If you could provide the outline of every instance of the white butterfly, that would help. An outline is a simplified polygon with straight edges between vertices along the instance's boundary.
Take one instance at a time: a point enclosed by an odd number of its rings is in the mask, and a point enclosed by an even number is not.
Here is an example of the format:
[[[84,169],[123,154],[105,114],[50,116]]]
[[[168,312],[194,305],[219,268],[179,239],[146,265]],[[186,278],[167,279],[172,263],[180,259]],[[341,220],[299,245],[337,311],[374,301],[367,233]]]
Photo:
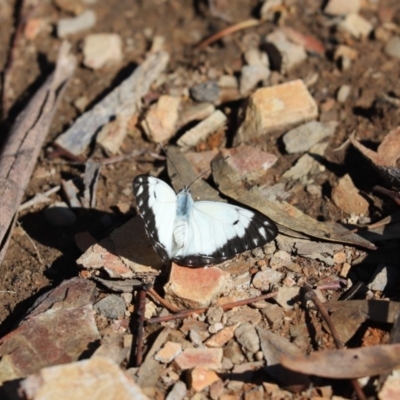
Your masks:
[[[134,181],[134,191],[139,212],[144,221],[147,232],[153,246],[165,262],[172,261],[185,266],[203,266],[221,262],[233,257],[237,254],[263,245],[276,237],[278,230],[275,224],[267,217],[259,213],[236,206],[220,202],[208,201],[194,201],[187,186],[176,194],[172,188],[160,179],[145,175],[138,175]]]

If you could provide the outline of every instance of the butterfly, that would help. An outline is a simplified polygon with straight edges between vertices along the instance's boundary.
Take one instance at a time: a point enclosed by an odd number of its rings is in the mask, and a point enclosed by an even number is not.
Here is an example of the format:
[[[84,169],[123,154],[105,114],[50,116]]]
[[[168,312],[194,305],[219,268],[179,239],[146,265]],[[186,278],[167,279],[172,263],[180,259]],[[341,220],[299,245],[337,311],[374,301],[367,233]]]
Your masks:
[[[218,263],[234,257],[236,254],[262,246],[276,237],[278,233],[276,225],[267,217],[257,212],[233,205],[221,202],[209,201],[194,201],[188,187],[184,187],[178,194],[165,182],[157,178],[146,175],[139,175],[134,180],[133,187],[139,213],[142,218],[151,243],[164,262],[173,261],[180,265],[198,267]]]

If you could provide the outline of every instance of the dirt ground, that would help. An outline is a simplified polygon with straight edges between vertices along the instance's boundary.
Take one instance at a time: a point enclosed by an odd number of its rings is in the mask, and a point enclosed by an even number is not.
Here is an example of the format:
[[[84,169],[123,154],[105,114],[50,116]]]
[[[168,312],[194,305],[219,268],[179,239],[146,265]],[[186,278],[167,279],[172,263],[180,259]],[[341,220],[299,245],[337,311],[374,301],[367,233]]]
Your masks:
[[[285,25],[314,36],[325,46],[324,55],[308,55],[307,61],[285,73],[281,80],[305,79],[316,72],[319,78],[310,90],[320,109],[337,96],[338,89],[343,83],[352,87],[350,100],[342,104],[337,103],[324,113],[325,119],[339,121],[338,129],[330,139],[323,163],[325,167],[314,183],[322,188],[322,196],[317,199],[310,196],[301,184],[290,187],[288,201],[305,213],[320,221],[342,222],[347,216],[331,201],[331,192],[341,177],[349,173],[356,186],[369,202],[369,219],[373,222],[391,214],[398,207],[392,200],[372,192],[374,185],[382,185],[382,179],[354,148],[348,147],[342,151],[336,151],[355,130],[358,139],[375,150],[386,134],[400,124],[399,108],[381,99],[383,94],[400,98],[400,62],[387,56],[382,50],[384,43],[372,34],[367,39],[357,40],[334,29],[321,11],[322,2],[316,0],[286,1],[289,12],[285,17]],[[261,7],[257,0],[220,1],[222,10],[231,22],[226,22],[212,14],[207,1],[152,0],[142,1],[97,0],[91,7],[96,11],[97,22],[90,32],[115,32],[121,36],[123,43],[123,64],[94,71],[82,65],[82,40],[88,31],[67,37],[79,59],[79,65],[60,105],[24,196],[23,202],[60,184],[62,179],[83,177],[84,164],[49,156],[52,143],[81,113],[73,103],[83,95],[87,100],[87,110],[108,93],[133,71],[136,65],[141,64],[154,36],[159,34],[165,38],[165,47],[172,57],[167,70],[181,76],[183,88],[194,84],[190,77],[195,71],[206,75],[210,70],[225,71],[238,75],[243,64],[240,46],[244,35],[264,36],[276,27],[275,21],[268,21],[257,27],[230,35],[205,50],[198,50],[194,47],[203,39],[232,23],[254,17]],[[79,271],[76,260],[81,254],[76,243],[76,234],[87,231],[98,241],[136,214],[131,182],[137,174],[155,170],[152,159],[130,159],[103,166],[100,174],[96,209],[77,209],[77,222],[67,227],[53,226],[44,215],[45,204],[21,211],[5,258],[1,266],[0,283],[0,334],[5,334],[14,326],[38,296],[65,279],[78,275]],[[6,1],[0,3],[0,70],[4,72],[8,67],[9,84],[3,99],[3,115],[0,142],[6,141],[6,133],[17,116],[54,66],[60,43],[54,27],[60,18],[72,16],[55,1]],[[296,161],[300,155],[287,154],[282,143],[282,130],[248,142],[276,155],[279,160],[258,183],[275,184]],[[156,144],[149,142],[138,129],[124,140],[121,150],[122,155],[145,148],[160,153]],[[349,69],[342,71],[332,56],[337,43],[346,43],[358,52]],[[16,34],[16,21],[37,18],[45,22],[44,27],[34,39],[28,39],[22,30]],[[392,23],[400,26],[400,3],[396,0],[380,0],[378,6],[392,11]],[[243,101],[235,101],[220,106],[235,116]],[[373,6],[362,9],[362,15],[378,24],[376,10]],[[90,149],[90,157],[103,159],[108,156],[99,146]],[[238,127],[231,122],[227,135],[229,144]],[[367,280],[374,270],[364,271],[359,272]],[[51,197],[54,202],[64,200],[59,193]],[[321,271],[318,276],[330,275],[327,271]],[[317,264],[306,266],[313,272]],[[157,161],[156,168],[164,163]]]

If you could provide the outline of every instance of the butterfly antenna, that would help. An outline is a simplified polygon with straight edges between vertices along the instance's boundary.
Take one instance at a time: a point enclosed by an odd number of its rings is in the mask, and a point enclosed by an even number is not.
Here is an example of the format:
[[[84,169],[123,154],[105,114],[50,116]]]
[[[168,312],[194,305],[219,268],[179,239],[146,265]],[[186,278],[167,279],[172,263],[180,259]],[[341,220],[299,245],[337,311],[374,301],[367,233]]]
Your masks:
[[[167,158],[175,170],[181,181],[184,188],[186,186],[178,170],[174,164],[172,160],[168,155],[165,149],[161,143],[159,142],[158,144],[162,150],[165,154]]]
[[[198,176],[189,184],[187,188],[190,188],[191,185],[208,172],[212,169],[211,167],[209,168],[208,169],[204,171]],[[229,157],[230,156],[226,156],[226,157],[217,161],[218,162],[222,162],[228,159]]]

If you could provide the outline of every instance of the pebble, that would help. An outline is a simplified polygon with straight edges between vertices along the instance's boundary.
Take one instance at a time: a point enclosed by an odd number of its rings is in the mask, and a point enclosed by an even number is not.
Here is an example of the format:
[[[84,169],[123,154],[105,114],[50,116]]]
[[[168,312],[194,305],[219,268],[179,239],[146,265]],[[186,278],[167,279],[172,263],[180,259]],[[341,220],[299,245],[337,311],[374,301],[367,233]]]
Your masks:
[[[216,348],[220,348],[222,347],[233,338],[234,333],[239,324],[236,324],[222,329],[209,338],[204,344],[208,347]]]
[[[65,202],[56,202],[44,210],[44,214],[46,219],[51,225],[56,226],[70,226],[76,222],[77,218],[75,214],[68,206]]]
[[[266,303],[269,305],[261,311],[263,315],[265,315],[267,321],[270,325],[272,329],[274,331],[279,328],[279,327],[282,323],[285,313],[282,307],[281,308],[278,304],[274,304]]]
[[[182,147],[189,147],[197,145],[201,141],[205,140],[209,135],[216,132],[225,127],[227,122],[227,118],[223,112],[217,109],[215,112],[191,129],[187,131],[178,139],[177,144]]]
[[[293,307],[294,302],[300,291],[300,287],[281,287],[278,291],[278,295],[274,298],[277,303],[286,310],[291,310]]]
[[[94,309],[99,313],[109,318],[113,319],[117,319],[125,315],[125,308],[126,308],[124,300],[119,296],[111,294],[105,297],[94,304]]]
[[[195,104],[185,108],[180,114],[179,119],[178,125],[182,127],[193,121],[200,121],[205,119],[214,113],[215,109],[214,105],[210,103],[198,103],[200,104]]]
[[[367,20],[358,14],[348,14],[338,25],[338,29],[347,32],[353,36],[354,38],[359,39],[365,38],[371,33],[373,29],[373,25]]]
[[[355,186],[350,176],[347,174],[339,179],[337,185],[333,189],[331,195],[332,199],[336,206],[349,215],[353,214],[356,215],[365,215],[368,213],[369,205],[368,201],[364,197],[360,195],[358,190]]]
[[[118,64],[123,60],[122,45],[122,40],[119,34],[111,33],[98,33],[96,34],[91,34],[86,36],[83,43],[83,57],[84,55],[83,64],[87,67],[93,69],[98,69],[112,65]]]
[[[243,97],[250,92],[261,82],[265,82],[269,78],[270,74],[270,69],[263,65],[246,65],[241,68],[240,85],[240,92]]]
[[[82,32],[82,31],[87,30],[93,27],[96,23],[96,15],[94,11],[90,10],[86,10],[81,14],[75,17],[71,18],[64,18],[60,19],[57,23],[57,34],[59,38],[64,38],[70,35]]]
[[[223,321],[222,320],[222,318],[224,314],[224,309],[223,311],[222,307],[212,307],[208,309],[206,313],[208,323],[211,324],[212,324]]]
[[[175,358],[174,363],[182,370],[193,369],[191,368],[200,367],[207,368],[215,370],[219,370],[221,366],[223,351],[221,348],[215,348],[211,349],[207,348],[188,348],[183,351],[179,356]]]
[[[259,49],[252,47],[244,53],[244,58],[248,66],[262,66],[269,67],[269,61],[267,56],[265,52],[261,52]]]
[[[224,325],[220,322],[216,322],[218,323],[211,324],[208,329],[208,331],[212,334],[214,334],[218,332],[224,328]]]
[[[358,13],[361,6],[361,0],[329,0],[324,8],[324,12],[328,14],[337,16],[346,15],[354,13]]]
[[[388,55],[395,58],[400,59],[400,36],[394,36],[390,39],[389,39],[384,48],[384,52]]]
[[[220,380],[219,376],[213,371],[209,369],[201,367],[196,367],[190,372],[189,379],[190,383],[190,387],[197,392],[199,392],[210,386],[214,383]]]
[[[315,101],[309,92],[303,81],[298,79],[278,85],[258,89],[249,97],[244,120],[235,139],[235,144],[245,142],[251,139],[276,130],[286,128],[292,125],[309,121],[318,117],[318,108]]]
[[[257,272],[252,281],[253,286],[258,289],[266,290],[268,289],[270,285],[278,284],[281,280],[283,276],[283,274],[271,268],[267,268],[267,269],[263,271]]]
[[[389,292],[397,287],[398,287],[399,279],[400,275],[400,271],[397,265],[380,264],[376,269],[372,278],[369,284],[367,285],[369,289],[374,290]]]
[[[197,85],[191,88],[190,89],[190,94],[192,98],[196,101],[201,102],[206,102],[213,103],[218,102],[220,94],[218,83],[215,81],[209,81]]]
[[[243,306],[236,309],[231,310],[226,313],[227,323],[229,325],[234,325],[240,323],[251,322],[255,325],[261,321],[261,316],[260,312],[256,309],[251,308],[248,306]]]
[[[349,85],[342,85],[339,89],[336,97],[338,102],[340,103],[344,103],[346,102],[351,91],[351,86]]]
[[[311,121],[306,123],[287,132],[283,137],[283,141],[285,145],[285,150],[290,154],[308,151],[311,147],[324,139],[333,135],[338,124],[337,122],[329,122],[323,123],[315,121]]]
[[[167,341],[163,347],[155,354],[154,359],[164,364],[170,363],[172,361],[182,352],[182,347],[180,343],[170,342],[172,341]]]
[[[283,267],[291,263],[291,258],[290,254],[285,251],[281,250],[278,250],[272,257],[270,261],[270,267],[274,269],[278,269]]]
[[[200,332],[194,329],[193,329],[189,331],[189,338],[192,344],[196,347],[203,347],[203,340],[207,338],[209,336],[208,333],[209,332],[206,332],[207,336],[205,338],[203,332]]]
[[[233,364],[238,364],[242,363],[245,359],[245,358],[241,349],[239,345],[236,341],[232,340],[228,342],[228,343],[224,348],[223,353],[225,358],[229,359]]]
[[[165,142],[174,136],[179,117],[179,110],[181,102],[180,98],[167,95],[162,95],[155,104],[152,105],[146,114],[144,119],[141,125],[148,139],[155,143]]]
[[[24,29],[24,36],[29,40],[34,40],[41,32],[45,28],[46,24],[44,20],[39,18],[30,18],[26,21]]]
[[[166,398],[166,400],[183,400],[187,393],[187,388],[184,382],[180,381],[179,381],[174,384],[174,385],[172,389],[169,393]]]
[[[218,80],[218,86],[221,88],[230,88],[237,89],[238,87],[238,81],[236,77],[231,75],[222,75]]]
[[[306,186],[306,190],[310,195],[321,198],[322,196],[322,187],[318,185],[312,184],[310,184]]]
[[[235,332],[235,336],[240,345],[253,354],[257,352],[260,348],[260,344],[258,335],[252,323],[244,323],[238,327]]]

